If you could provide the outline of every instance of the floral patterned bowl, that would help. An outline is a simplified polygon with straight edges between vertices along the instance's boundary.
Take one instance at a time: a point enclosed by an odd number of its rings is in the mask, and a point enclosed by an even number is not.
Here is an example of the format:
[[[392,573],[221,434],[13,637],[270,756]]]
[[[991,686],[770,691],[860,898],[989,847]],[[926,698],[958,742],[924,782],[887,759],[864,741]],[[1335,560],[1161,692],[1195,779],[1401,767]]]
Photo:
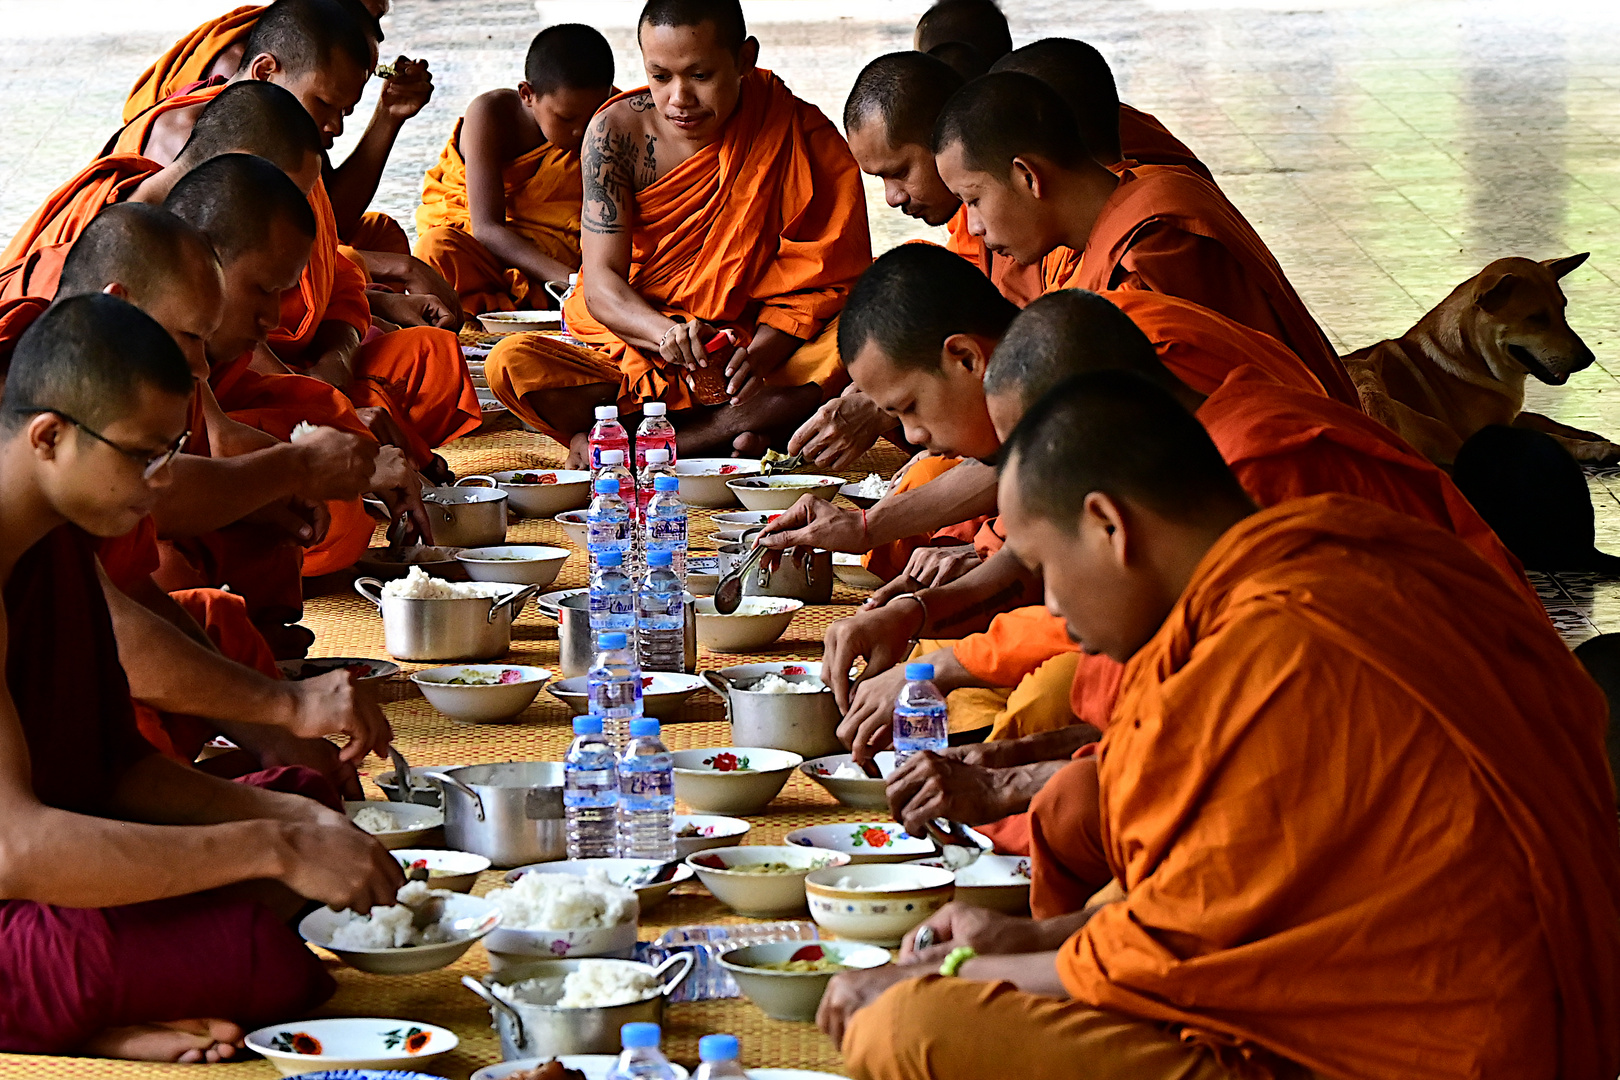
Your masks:
[[[704,815],[676,815],[675,822],[677,858],[682,859],[704,850],[740,845],[744,838],[751,830],[751,825],[742,819],[722,816]]]
[[[859,866],[829,867],[812,872],[804,881],[812,918],[822,927],[845,939],[890,947],[898,946],[905,933],[950,902],[954,894],[954,874],[946,869],[909,864],[890,865],[872,864]]]
[[[800,755],[787,751],[758,747],[717,747],[702,749],[678,751],[673,754],[675,794],[691,811],[725,815],[744,815],[759,812],[777,796],[793,772],[804,760]]]
[[[568,959],[594,957],[631,958],[637,938],[637,923],[633,920],[627,923],[604,928],[566,929],[520,929],[498,927],[483,939],[489,957],[491,970],[497,972],[539,959]]]
[[[784,839],[790,844],[838,851],[849,856],[852,864],[897,863],[928,857],[936,853],[931,841],[911,837],[901,825],[895,823],[863,822],[829,824],[798,829],[788,833]]]
[[[447,1029],[416,1021],[378,1018],[336,1018],[298,1021],[261,1028],[245,1036],[246,1047],[270,1060],[285,1077],[331,1070],[387,1069],[406,1064],[415,1069],[457,1048],[459,1038]]]

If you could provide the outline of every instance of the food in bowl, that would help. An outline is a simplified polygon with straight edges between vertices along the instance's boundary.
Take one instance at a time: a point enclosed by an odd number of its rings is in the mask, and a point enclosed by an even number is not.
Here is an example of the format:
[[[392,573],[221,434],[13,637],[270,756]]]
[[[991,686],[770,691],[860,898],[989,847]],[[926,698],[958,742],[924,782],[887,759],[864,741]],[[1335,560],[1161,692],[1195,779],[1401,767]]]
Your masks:
[[[395,831],[401,827],[397,817],[380,807],[367,806],[357,811],[352,818],[353,823],[359,828],[368,833],[373,834]]]
[[[525,1069],[505,1074],[502,1080],[588,1080],[586,1073],[577,1069],[570,1068],[557,1058],[553,1058],[531,1069]]]
[[[740,863],[728,865],[720,856],[706,855],[698,855],[693,857],[693,865],[701,865],[711,869],[750,874],[796,874],[823,867],[830,864],[830,860],[818,860],[804,867],[784,862]]]
[[[637,896],[632,890],[608,883],[605,879],[558,874],[529,873],[519,877],[510,887],[491,889],[487,896],[501,914],[504,929],[591,929],[615,926],[634,921],[638,910]]]
[[[513,473],[509,482],[519,484],[554,485],[559,482],[556,472],[547,471],[543,472],[519,471]]]
[[[735,687],[748,692],[771,694],[814,694],[830,689],[818,679],[812,679],[800,682],[789,680],[776,673],[770,673],[753,684]]]
[[[836,972],[850,969],[834,956],[829,956],[824,948],[816,943],[801,947],[787,960],[768,962],[757,962],[745,965],[760,970],[786,972]]]
[[[523,672],[514,668],[505,668],[498,671],[481,671],[473,669],[464,669],[453,677],[438,681],[445,685],[476,686],[507,685],[522,682],[525,677]]]
[[[431,901],[445,899],[455,895],[449,891],[432,889],[422,881],[410,881],[398,890],[396,905],[374,907],[367,915],[348,910],[339,913],[339,921],[331,933],[330,947],[342,950],[403,948],[442,943],[454,940],[457,935],[454,930],[455,917],[442,909],[436,918],[423,928],[415,925],[417,913]]]
[[[832,779],[862,780],[871,778],[859,767],[851,762],[841,764],[832,772],[826,775]]]
[[[842,489],[845,493],[862,498],[880,499],[889,493],[890,482],[877,473],[870,473],[860,481],[848,484]]]
[[[601,960],[583,960],[575,971],[569,973],[563,980],[564,995],[556,1004],[562,1008],[601,1008],[641,1001],[658,993],[660,986],[658,978],[649,971]]]
[[[512,586],[489,583],[469,582],[452,582],[427,575],[420,566],[412,565],[405,577],[388,582],[382,589],[384,595],[409,599],[450,599],[495,598],[510,590]]]

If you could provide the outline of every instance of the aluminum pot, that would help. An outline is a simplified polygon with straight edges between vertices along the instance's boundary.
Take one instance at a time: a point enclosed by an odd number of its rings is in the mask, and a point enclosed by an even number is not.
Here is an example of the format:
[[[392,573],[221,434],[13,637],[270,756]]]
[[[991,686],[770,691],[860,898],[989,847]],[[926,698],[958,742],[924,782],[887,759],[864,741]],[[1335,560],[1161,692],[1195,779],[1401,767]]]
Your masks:
[[[494,596],[447,599],[416,599],[385,594],[381,580],[365,576],[355,581],[355,590],[376,605],[384,621],[386,650],[397,659],[411,661],[467,661],[490,660],[503,656],[510,650],[511,626],[526,601],[540,591],[538,586],[506,586],[490,583],[497,592]]]
[[[691,952],[678,952],[656,967],[637,965],[657,977],[661,986],[653,997],[629,1004],[599,1008],[562,1008],[523,1001],[509,1002],[498,996],[491,988],[537,978],[553,980],[539,996],[553,1002],[562,996],[561,981],[585,960],[542,960],[513,967],[477,980],[464,975],[461,983],[489,1004],[495,1030],[499,1033],[504,1061],[582,1054],[618,1054],[621,1028],[624,1023],[642,1022],[662,1023],[665,1002],[690,972],[695,959]]]
[[[561,859],[566,856],[566,835],[563,804],[564,768],[562,762],[509,762],[422,771],[421,775],[439,782],[443,791],[444,828],[447,847],[488,857],[494,866],[506,868]]]
[[[814,662],[791,661],[737,665],[703,673],[704,680],[723,699],[731,726],[733,746],[774,748],[800,754],[805,760],[846,752],[836,733],[841,717],[831,690],[810,694],[771,694],[738,689],[738,684],[751,685],[772,672],[793,683],[820,679],[821,666]]]
[[[831,552],[827,550],[795,548],[784,553],[780,564],[774,572],[761,565],[744,579],[743,595],[796,599],[810,605],[824,605],[830,603],[834,581]],[[722,579],[746,556],[752,543],[719,545],[719,572]]]
[[[505,543],[508,523],[508,494],[497,487],[494,478],[483,475],[465,477],[454,485],[425,488],[422,497],[432,523],[435,544],[440,546],[463,547],[499,546]],[[488,487],[463,487],[478,481],[487,482]]]
[[[595,661],[595,642],[589,626],[589,596],[584,593],[560,600],[558,615],[561,671],[564,678],[585,676]],[[686,592],[685,597],[684,672],[695,672],[697,660],[695,597]]]

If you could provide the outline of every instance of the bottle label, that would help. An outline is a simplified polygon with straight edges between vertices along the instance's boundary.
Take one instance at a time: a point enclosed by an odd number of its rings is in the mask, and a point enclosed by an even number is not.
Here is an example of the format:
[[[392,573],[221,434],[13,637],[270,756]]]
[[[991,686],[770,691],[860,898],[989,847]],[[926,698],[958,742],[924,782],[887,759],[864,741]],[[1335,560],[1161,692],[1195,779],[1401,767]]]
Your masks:
[[[571,767],[566,770],[567,782],[573,786],[583,788],[598,788],[607,786],[612,784],[614,778],[612,773],[604,769],[586,769]]]

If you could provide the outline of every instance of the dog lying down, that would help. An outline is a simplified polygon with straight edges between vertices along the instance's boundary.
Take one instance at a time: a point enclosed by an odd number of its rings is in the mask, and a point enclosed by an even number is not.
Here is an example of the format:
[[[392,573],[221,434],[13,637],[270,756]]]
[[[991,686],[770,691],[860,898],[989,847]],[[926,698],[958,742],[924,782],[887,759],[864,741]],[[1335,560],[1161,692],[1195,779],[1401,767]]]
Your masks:
[[[1390,427],[1436,464],[1450,468],[1462,444],[1487,425],[1509,425],[1548,433],[1584,465],[1620,461],[1620,446],[1593,432],[1580,430],[1523,410],[1525,379],[1530,376],[1555,387],[1594,362],[1595,356],[1565,321],[1566,300],[1557,282],[1589,258],[1586,253],[1540,262],[1522,258],[1497,259],[1459,287],[1400,338],[1384,341],[1341,358],[1368,415]]]

